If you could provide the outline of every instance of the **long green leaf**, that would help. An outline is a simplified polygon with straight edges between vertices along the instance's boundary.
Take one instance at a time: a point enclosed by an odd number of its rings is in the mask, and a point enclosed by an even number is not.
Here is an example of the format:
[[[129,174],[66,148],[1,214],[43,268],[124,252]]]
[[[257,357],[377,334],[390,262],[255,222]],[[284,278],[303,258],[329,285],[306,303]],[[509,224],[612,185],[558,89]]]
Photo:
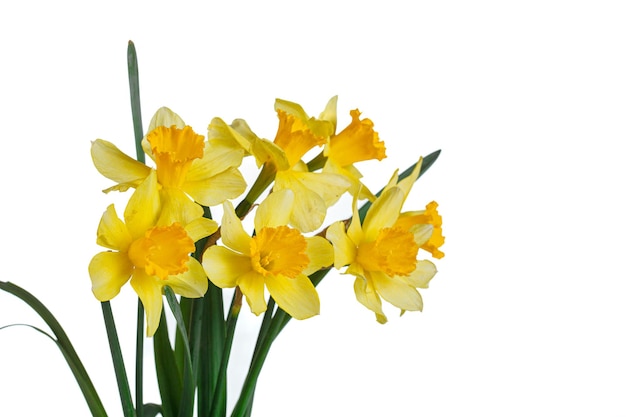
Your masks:
[[[101,303],[111,353],[119,392],[124,414],[125,417],[135,417],[135,411],[129,385],[118,337],[113,315],[109,301]]]
[[[181,373],[176,364],[175,358],[170,343],[166,317],[163,310],[161,316],[160,323],[154,335],[153,340],[156,370],[158,383],[162,404],[162,415],[165,417],[173,417],[178,416],[181,397],[182,385]]]
[[[143,137],[143,130],[141,118],[141,110],[139,90],[139,85],[138,66],[136,49],[133,42],[129,41],[127,52],[127,62],[129,79],[131,106],[137,157],[138,162],[145,163],[145,154],[141,145],[141,141]]]
[[[181,400],[178,417],[192,417],[194,406],[195,382],[195,378],[193,374],[193,368],[191,360],[191,354],[185,324],[180,306],[173,291],[169,286],[165,286],[164,290],[166,298],[176,321],[178,329],[182,337],[184,347],[185,357],[183,376],[183,386],[181,396]]]
[[[0,289],[1,289],[19,298],[31,307],[44,321],[48,325],[52,332],[57,338],[56,342],[71,370],[81,390],[93,417],[106,417],[107,414],[94,386],[78,355],[64,330],[54,316],[37,298],[27,291],[16,285],[10,282],[0,281]]]
[[[226,326],[224,318],[224,314],[222,290],[210,281],[208,283],[208,289],[203,299],[204,307],[202,314],[202,330],[200,350],[200,364],[198,380],[198,415],[202,417],[209,416],[214,394],[219,376],[226,331]]]
[[[210,413],[211,417],[223,417],[226,415],[227,397],[227,371],[235,330],[242,303],[242,294],[239,288],[236,288],[231,304],[226,324],[226,334],[224,344],[217,385],[213,396],[213,400]]]
[[[130,40],[127,51],[127,63],[129,78],[131,108],[136,149],[137,160],[145,164],[145,154],[141,145],[143,137],[143,132],[140,101],[138,69],[137,54],[133,43]],[[144,412],[143,401],[143,361],[144,339],[144,312],[143,305],[138,298],[138,303],[136,339],[135,379],[136,383],[135,388],[136,400],[137,408],[136,409],[137,417],[143,417]]]

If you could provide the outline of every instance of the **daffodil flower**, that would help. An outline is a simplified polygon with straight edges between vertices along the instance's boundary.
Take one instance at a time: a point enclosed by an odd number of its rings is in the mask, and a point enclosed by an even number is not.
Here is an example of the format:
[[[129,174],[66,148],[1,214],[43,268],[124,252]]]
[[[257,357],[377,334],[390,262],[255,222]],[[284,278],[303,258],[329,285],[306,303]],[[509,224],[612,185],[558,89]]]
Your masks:
[[[215,221],[200,217],[184,226],[177,222],[167,225],[156,225],[160,215],[161,203],[159,198],[156,172],[152,171],[131,196],[124,213],[124,222],[117,216],[114,206],[110,205],[102,216],[97,233],[97,244],[112,250],[96,254],[92,259],[88,268],[92,283],[92,290],[96,298],[101,301],[109,301],[119,293],[122,286],[130,279],[130,284],[140,298],[145,310],[147,319],[147,335],[152,336],[158,327],[162,308],[162,290],[167,284],[175,293],[191,298],[201,297],[207,291],[208,281],[201,264],[189,255],[195,250],[194,242],[215,232],[218,226]]]
[[[319,314],[320,304],[317,292],[307,276],[320,269],[331,265],[333,261],[333,250],[329,242],[320,236],[304,237],[299,230],[287,226],[294,203],[294,194],[290,189],[271,193],[258,207],[254,221],[255,233],[253,237],[247,234],[231,203],[227,201],[223,203],[224,211],[221,229],[221,238],[224,246],[210,246],[203,255],[202,264],[210,280],[217,286],[223,288],[231,288],[239,286],[254,314],[258,315],[267,310],[265,287],[274,299],[279,307],[296,319],[304,319]]]
[[[376,314],[377,321],[384,323],[388,320],[382,310],[381,297],[403,311],[421,311],[423,306],[422,297],[416,288],[427,288],[429,282],[437,272],[433,263],[427,260],[417,260],[418,249],[426,244],[433,234],[434,225],[420,222],[427,219],[424,213],[401,216],[401,208],[419,172],[422,163],[418,163],[411,176],[397,183],[396,173],[381,195],[372,205],[362,224],[359,218],[356,197],[353,202],[353,218],[347,230],[343,222],[333,223],[326,232],[326,238],[332,242],[335,255],[334,265],[338,269],[348,265],[345,273],[356,276],[354,288],[357,300]],[[418,215],[424,216],[421,220]]]
[[[194,202],[207,206],[220,204],[227,199],[238,197],[245,189],[246,183],[238,169],[245,151],[240,148],[234,148],[218,140],[212,141],[204,141],[204,137],[195,133],[179,116],[167,108],[163,107],[157,111],[150,124],[148,133],[142,143],[145,151],[155,162],[163,207],[158,224],[169,224],[176,221],[186,224],[203,215],[203,208]],[[131,187],[135,188],[149,175],[151,168],[127,156],[111,143],[99,138],[92,143],[91,153],[94,164],[100,173],[119,184],[103,191],[119,190],[123,191]]]
[[[328,102],[324,110],[317,119],[308,117],[299,104],[283,100],[276,100],[276,108],[283,111],[297,119],[299,125],[304,126],[326,138],[323,155],[326,159],[322,172],[326,174],[335,174],[340,176],[345,180],[349,181],[350,185],[348,190],[353,196],[357,194],[359,199],[368,199],[372,201],[376,198],[369,189],[361,183],[362,175],[354,165],[358,162],[375,159],[380,160],[386,158],[386,149],[378,134],[374,129],[374,124],[369,118],[361,119],[359,110],[355,109],[350,112],[352,122],[340,132],[336,134],[337,126],[337,96],[333,96]]]
[[[342,175],[350,181],[351,185],[349,192],[361,199],[366,198],[373,201],[375,197],[361,182],[362,175],[354,165],[358,162],[375,159],[380,161],[386,157],[386,150],[384,142],[380,141],[378,133],[374,129],[374,123],[369,118],[361,119],[359,109],[350,110],[351,123],[339,133],[331,135],[324,149],[324,155],[327,159],[322,171]],[[328,117],[336,122],[336,95],[329,102],[325,111],[321,116]]]
[[[345,176],[338,173],[322,172],[309,172],[306,166],[300,159],[315,146],[321,146],[325,144],[334,127],[331,122],[308,117],[302,108],[297,104],[278,99],[275,106],[279,120],[279,126],[274,143],[284,150],[289,164],[289,169],[279,169],[276,175],[274,189],[278,190],[289,189],[295,193],[296,199],[290,222],[293,226],[305,232],[313,231],[321,226],[326,216],[327,208],[336,203],[339,199],[350,187],[351,183]]]

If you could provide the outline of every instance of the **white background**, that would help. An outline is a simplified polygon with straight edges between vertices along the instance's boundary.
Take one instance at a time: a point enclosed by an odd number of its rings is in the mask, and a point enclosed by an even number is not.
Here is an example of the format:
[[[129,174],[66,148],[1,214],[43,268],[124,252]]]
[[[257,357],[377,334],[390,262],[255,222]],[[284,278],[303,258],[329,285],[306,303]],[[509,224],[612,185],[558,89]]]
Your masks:
[[[245,118],[258,135],[273,139],[277,123],[272,105],[276,97],[299,102],[312,115],[317,115],[332,95],[339,94],[339,126],[349,123],[348,110],[357,107],[373,121],[388,149],[388,160],[360,165],[372,190],[382,186],[395,168],[406,168],[420,156],[442,148],[441,158],[416,185],[405,207],[416,209],[433,200],[439,201],[447,242],[431,288],[423,291],[425,311],[397,317],[397,310],[385,305],[390,322],[382,327],[354,298],[351,277],[332,272],[319,286],[323,314],[308,321],[291,323],[274,345],[260,379],[255,402],[255,416],[626,416],[626,312],[624,162],[622,146],[626,135],[626,13],[620,1],[284,2],[206,2],[202,7],[184,2],[70,3],[65,1],[4,3],[0,7],[0,182],[2,188],[0,280],[10,280],[34,293],[53,311],[71,337],[111,416],[121,415],[100,306],[91,293],[86,264],[97,251],[94,232],[105,206],[119,198],[99,191],[112,184],[96,172],[89,157],[90,140],[103,137],[134,155],[126,66],[126,43],[132,38],[138,49],[144,126],[157,108],[166,104],[202,134],[212,117]],[[0,416],[87,415],[89,411],[59,351],[48,339],[25,327],[0,330]],[[136,297],[128,287],[112,302],[132,382]],[[234,354],[232,382],[241,378],[257,320],[245,309]],[[22,302],[5,293],[0,294],[0,325],[21,322],[44,326]],[[159,402],[148,344],[146,356],[146,401]]]

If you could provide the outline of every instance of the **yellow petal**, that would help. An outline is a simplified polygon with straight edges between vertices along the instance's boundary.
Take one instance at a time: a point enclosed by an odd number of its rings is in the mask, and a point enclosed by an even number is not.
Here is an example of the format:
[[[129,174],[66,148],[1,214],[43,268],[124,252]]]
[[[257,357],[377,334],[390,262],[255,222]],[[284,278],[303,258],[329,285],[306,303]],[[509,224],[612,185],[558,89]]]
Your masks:
[[[332,131],[333,133],[336,131],[337,121],[337,104],[338,96],[333,96],[328,102],[323,112],[319,115],[318,119],[331,122],[333,127]]]
[[[334,258],[334,254],[333,247],[328,240],[325,239],[320,236],[315,236],[306,238],[307,246],[306,253],[309,259],[309,265],[301,272],[305,275],[309,275],[323,268],[328,267],[333,264]]]
[[[115,297],[119,292],[121,288],[129,279],[133,271],[133,264],[125,253],[115,252],[102,252],[95,255],[89,264],[88,269],[92,284],[92,292],[99,301],[108,301]]]
[[[314,192],[322,198],[326,206],[329,207],[337,202],[344,193],[350,189],[351,183],[349,179],[341,175],[332,173],[320,172],[295,172],[291,171],[289,174],[292,178],[291,182],[299,182],[309,190]],[[281,176],[279,172],[276,177]]]
[[[118,183],[125,184],[136,187],[147,177],[150,172],[150,168],[144,164],[137,161],[119,150],[116,146],[109,142],[98,138],[96,141],[92,142],[91,151],[92,160],[97,170],[104,176]]]
[[[254,155],[257,165],[260,166],[267,162],[272,162],[280,169],[287,169],[289,166],[286,155],[282,149],[273,143],[265,139],[260,138],[252,132],[245,120],[239,119],[234,120],[230,126],[225,123],[222,119],[214,118],[209,126],[208,135],[209,140],[211,143],[214,139],[218,139],[232,147],[238,146],[243,149],[249,154]]]
[[[250,256],[250,247],[251,237],[246,233],[240,220],[236,214],[233,206],[230,201],[225,201],[223,205],[223,214],[221,230],[221,238],[224,245],[238,252]]]
[[[347,230],[347,234],[350,240],[357,246],[361,244],[364,239],[364,235],[361,222],[357,202],[358,204],[358,199],[357,195],[354,195],[353,198],[352,208],[353,214],[350,224]]]
[[[185,226],[185,230],[191,239],[195,242],[216,232],[218,228],[218,224],[213,220],[202,217],[192,221]]]
[[[266,227],[275,227],[288,224],[294,204],[295,195],[291,190],[287,189],[280,190],[276,189],[265,198],[260,204],[255,215],[254,223],[255,229],[257,232]]]
[[[283,112],[296,118],[298,122],[295,127],[297,129],[301,129],[305,127],[313,133],[316,137],[326,138],[335,132],[336,120],[333,125],[332,120],[324,119],[316,119],[308,116],[304,109],[299,104],[285,100],[280,99],[276,99],[274,108],[279,114]],[[331,98],[325,110],[327,116],[332,118],[332,114],[333,98]],[[334,104],[336,108],[336,99]]]
[[[428,288],[429,282],[435,275],[437,271],[436,266],[431,262],[427,260],[418,260],[415,270],[406,278],[408,283],[413,286],[419,288]]]
[[[270,294],[274,299],[279,307],[296,319],[307,319],[320,313],[320,303],[318,294],[309,278],[303,274],[299,275],[294,278],[290,278],[280,275],[271,275],[265,276],[265,282]]]
[[[236,198],[242,194],[246,188],[246,184],[245,180],[240,172],[237,168],[230,168],[213,176],[197,181],[191,181],[188,176],[183,186],[183,190],[199,203],[205,206],[214,206],[222,203],[227,200]]]
[[[356,247],[345,232],[345,225],[341,220],[330,225],[326,232],[326,238],[332,242],[334,253],[334,266],[338,269],[346,265],[353,263],[356,257]],[[357,218],[356,222],[358,222]]]
[[[419,176],[423,159],[424,158],[420,157],[413,170],[409,176],[398,182],[398,186],[403,192],[406,199],[413,185],[416,181]]]
[[[221,139],[213,139],[205,143],[203,158],[194,160],[190,169],[187,175],[187,180],[198,181],[209,178],[229,169],[235,167],[239,167],[245,154],[245,150],[239,146],[233,147],[231,142]]]
[[[152,227],[156,224],[161,207],[159,195],[157,189],[158,186],[157,181],[156,171],[152,170],[150,174],[137,188],[129,200],[124,213],[125,223],[133,238],[135,239],[143,235],[145,231]]]
[[[251,271],[239,277],[238,284],[243,294],[244,294],[252,312],[257,315],[261,314],[267,310],[267,306],[265,298],[264,287],[264,279],[260,274],[254,271]]]
[[[157,329],[159,325],[162,308],[162,287],[164,282],[155,276],[149,276],[142,269],[138,269],[133,276],[131,280],[131,285],[139,297],[146,313],[147,333],[147,337],[152,337]]]
[[[202,266],[195,258],[190,258],[187,264],[188,270],[181,274],[169,277],[164,283],[172,288],[174,292],[188,298],[198,298],[203,296],[206,292],[208,288],[208,279]]]
[[[233,127],[228,125],[223,119],[217,117],[212,119],[208,127],[207,137],[210,143],[214,140],[219,140],[223,145],[227,146],[231,149],[242,149],[251,155],[251,143],[258,138],[249,128],[245,121],[238,119],[233,122]]]
[[[363,305],[375,313],[378,321],[384,324],[387,320],[383,312],[381,300],[369,280],[363,277],[356,277],[354,284],[354,289],[357,300]]]
[[[289,169],[290,165],[286,152],[274,143],[266,139],[262,138],[255,141],[251,144],[251,152],[255,157],[258,167],[265,163],[271,163],[276,166],[277,171]]]
[[[161,107],[156,111],[151,120],[149,124],[147,132],[150,132],[158,127],[162,126],[168,128],[175,125],[178,129],[182,129],[186,126],[185,123],[181,117],[170,109],[166,107]]]
[[[406,281],[402,279],[389,277],[385,274],[381,272],[369,272],[374,288],[380,295],[384,299],[395,306],[403,310],[414,311],[421,311],[423,306],[421,296],[416,289],[408,285]]]
[[[348,191],[352,196],[357,196],[358,200],[367,199],[373,202],[376,198],[374,194],[364,185],[361,183],[360,178],[362,178],[362,174],[352,165],[341,167],[337,165],[329,158],[323,168],[323,173],[335,174],[341,176],[351,184]]]
[[[363,230],[365,237],[365,241],[371,242],[376,239],[378,234],[381,229],[393,226],[399,215],[404,199],[404,195],[401,189],[397,187],[393,187],[381,195],[371,206],[367,214],[363,223]]]
[[[292,171],[278,172],[275,181],[274,190],[277,191],[288,189],[294,193],[295,199],[289,223],[302,232],[308,232],[313,231],[321,226],[326,215],[327,207],[322,197],[309,189],[294,176]]]
[[[132,241],[132,237],[129,232],[126,226],[117,215],[113,203],[107,207],[100,221],[97,232],[97,244],[104,247],[125,252]]]
[[[147,132],[148,133],[161,126],[169,128],[173,126],[179,129],[183,129],[186,126],[181,117],[167,107],[161,107],[156,111],[149,124]],[[154,160],[154,156],[152,153],[152,146],[147,140],[147,134],[142,140],[142,147],[144,151],[150,158]]]
[[[232,288],[236,286],[239,278],[252,270],[251,262],[249,257],[234,252],[221,246],[211,246],[205,251],[202,261],[202,265],[209,279],[217,286],[221,288]]]
[[[175,222],[185,225],[203,216],[204,212],[201,206],[192,201],[182,190],[174,188],[162,188],[160,193],[162,204],[162,210],[158,219],[158,225],[169,225]]]

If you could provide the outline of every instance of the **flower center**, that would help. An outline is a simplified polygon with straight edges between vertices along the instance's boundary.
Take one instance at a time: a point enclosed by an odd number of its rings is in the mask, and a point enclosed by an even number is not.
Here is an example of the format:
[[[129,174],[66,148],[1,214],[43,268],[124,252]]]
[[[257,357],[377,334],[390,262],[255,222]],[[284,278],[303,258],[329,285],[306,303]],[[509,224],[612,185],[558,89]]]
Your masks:
[[[151,275],[155,275],[162,279],[166,279],[169,275],[176,275],[188,271],[187,263],[189,259],[189,255],[195,248],[193,240],[189,237],[184,228],[179,223],[175,223],[169,226],[157,226],[147,230],[144,236],[132,242],[129,248],[128,255],[130,259],[136,267],[144,268],[147,274]]]
[[[147,139],[151,146],[157,167],[157,176],[160,184],[165,187],[180,188],[184,182],[188,171],[194,159],[202,158],[204,151],[204,137],[195,133],[189,125],[180,130],[173,126],[169,128],[163,126],[159,126],[147,135]]]
[[[361,244],[358,248],[357,260],[365,270],[372,271],[381,271],[390,276],[407,276],[415,269],[418,247],[411,233],[398,227],[383,228],[375,241]]]
[[[268,227],[262,228],[257,235],[253,237],[250,245],[251,249],[252,266],[255,271],[265,276],[269,274],[276,275],[283,275],[292,278],[297,277],[309,263],[309,258],[306,253],[307,244],[304,238],[300,232],[285,226],[280,226],[276,228]]]

